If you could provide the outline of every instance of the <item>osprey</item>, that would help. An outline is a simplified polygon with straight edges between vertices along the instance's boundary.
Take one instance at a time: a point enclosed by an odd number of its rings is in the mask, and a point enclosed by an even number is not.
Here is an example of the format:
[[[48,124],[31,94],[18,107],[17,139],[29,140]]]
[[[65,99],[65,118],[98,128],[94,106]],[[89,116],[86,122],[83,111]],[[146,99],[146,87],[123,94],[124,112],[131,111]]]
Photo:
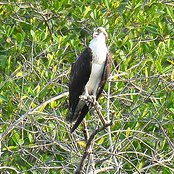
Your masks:
[[[72,65],[71,69],[69,87],[69,107],[68,112],[66,116],[66,120],[70,122],[75,121],[76,121],[72,129],[71,128],[71,133],[76,129],[83,119],[89,110],[89,108],[84,101],[83,102],[80,98],[81,95],[90,96],[94,96],[92,97],[96,100],[98,99],[103,89],[110,72],[111,62],[111,55],[106,45],[106,42],[107,34],[104,28],[103,27],[99,27],[94,29],[93,35],[93,39],[90,41],[89,46],[87,46],[81,54]]]

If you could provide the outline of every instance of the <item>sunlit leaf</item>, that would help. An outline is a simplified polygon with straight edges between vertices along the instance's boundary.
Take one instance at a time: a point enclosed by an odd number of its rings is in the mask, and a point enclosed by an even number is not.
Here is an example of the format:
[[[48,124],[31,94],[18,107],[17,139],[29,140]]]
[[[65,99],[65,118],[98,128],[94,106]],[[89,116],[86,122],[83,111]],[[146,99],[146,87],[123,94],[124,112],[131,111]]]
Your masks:
[[[156,60],[155,63],[156,67],[159,73],[160,72],[161,74],[162,71],[162,67],[160,61]]]
[[[87,17],[85,16],[87,15],[90,10],[91,12],[91,8],[92,7],[89,6],[85,7],[85,10],[83,16],[83,17]]]
[[[80,147],[86,148],[84,147],[86,147],[86,143],[83,141],[77,141],[77,144],[81,146]]]
[[[128,137],[130,133],[130,129],[131,130],[129,126],[126,131],[126,137]]]
[[[11,42],[11,38],[9,36],[6,40],[7,43],[10,43]]]
[[[173,65],[174,65],[174,61],[170,60],[166,60],[169,62]]]
[[[171,76],[171,80],[174,81],[174,70],[172,70]]]
[[[56,103],[57,102],[53,101],[49,104],[51,104],[51,108],[55,108],[56,104]]]
[[[105,138],[103,137],[101,138],[97,141],[98,146],[99,145],[104,143],[103,142],[105,141]]]
[[[16,73],[16,77],[19,77],[23,75],[23,73],[24,72],[20,71]]]
[[[169,109],[174,115],[174,108],[169,108]]]

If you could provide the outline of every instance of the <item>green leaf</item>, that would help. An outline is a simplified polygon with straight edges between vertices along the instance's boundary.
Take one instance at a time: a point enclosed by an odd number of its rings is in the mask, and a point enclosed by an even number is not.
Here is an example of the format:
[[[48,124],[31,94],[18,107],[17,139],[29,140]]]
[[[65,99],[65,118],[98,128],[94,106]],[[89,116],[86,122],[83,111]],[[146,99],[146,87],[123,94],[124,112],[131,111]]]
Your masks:
[[[31,133],[28,133],[28,138],[30,143],[33,143],[33,137]]]
[[[12,138],[16,145],[22,145],[24,142],[24,140],[20,138],[20,135],[17,131],[13,130],[12,133]]]
[[[91,7],[90,6],[86,6],[88,7],[85,7],[85,11],[84,11],[83,15],[84,19],[90,10],[91,12]]]
[[[174,108],[169,108],[169,109],[174,115]]]
[[[157,34],[157,28],[154,26],[150,26],[146,27],[146,30],[150,32],[150,33]]]
[[[16,77],[19,77],[23,75],[23,73],[24,72],[20,71],[16,73]]]
[[[35,39],[36,41],[36,36],[34,31],[32,30],[30,30],[30,33],[34,41]]]
[[[0,103],[5,102],[9,101],[4,97],[5,96],[0,95]]]
[[[7,63],[7,56],[5,55],[0,55],[1,59],[1,62],[0,67],[4,69],[6,67]]]
[[[171,80],[174,81],[174,70],[173,68],[171,75]]]
[[[109,0],[104,0],[106,6],[109,10]]]
[[[161,73],[162,71],[162,67],[160,61],[156,60],[155,63],[157,70],[157,71]]]

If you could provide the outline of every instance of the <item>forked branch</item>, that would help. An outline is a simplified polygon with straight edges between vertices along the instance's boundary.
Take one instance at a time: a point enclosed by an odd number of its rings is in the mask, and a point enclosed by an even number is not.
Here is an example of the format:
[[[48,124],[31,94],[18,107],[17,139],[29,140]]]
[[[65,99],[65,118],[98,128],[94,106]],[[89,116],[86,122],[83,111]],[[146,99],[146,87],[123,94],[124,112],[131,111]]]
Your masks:
[[[86,145],[83,155],[79,164],[75,172],[75,174],[81,174],[83,170],[84,166],[85,159],[91,155],[92,155],[92,150],[91,145],[94,138],[96,134],[107,128],[108,126],[112,125],[112,121],[113,119],[112,117],[111,122],[107,123],[104,118],[101,112],[101,107],[97,101],[93,100],[92,101],[90,97],[87,98],[82,96],[81,97],[81,98],[86,104],[92,108],[94,108],[98,115],[101,120],[101,121],[103,124],[102,126],[95,129],[91,134],[88,139],[86,143]],[[88,172],[90,172],[89,170]]]

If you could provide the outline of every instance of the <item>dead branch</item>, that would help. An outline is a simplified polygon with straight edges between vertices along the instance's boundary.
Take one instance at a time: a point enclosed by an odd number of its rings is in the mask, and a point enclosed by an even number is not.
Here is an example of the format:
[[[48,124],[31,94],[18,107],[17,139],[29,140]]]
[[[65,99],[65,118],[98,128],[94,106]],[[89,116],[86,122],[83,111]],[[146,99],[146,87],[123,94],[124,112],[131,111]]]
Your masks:
[[[101,108],[97,101],[93,102],[93,101],[89,99],[91,98],[84,99],[82,96],[81,99],[83,98],[83,99],[86,103],[92,107],[94,107],[95,110],[99,116],[103,124],[103,126],[99,127],[92,132],[87,141],[85,150],[84,151],[83,155],[79,164],[75,172],[75,174],[81,174],[84,167],[84,163],[86,158],[92,154],[91,144],[96,134],[107,128],[108,126],[112,125],[112,123],[113,117],[109,123],[105,123],[107,122],[105,121],[100,109]],[[94,168],[93,170],[95,170]]]
[[[52,102],[53,101],[57,100],[68,95],[68,92],[63,92],[65,93],[61,93],[61,94],[50,99],[44,102],[32,109],[27,110],[27,112],[21,116],[21,117],[8,127],[8,129],[0,135],[0,142],[2,141],[4,137],[12,131],[17,125],[29,115],[35,114],[38,113],[39,108],[41,108],[43,106],[47,105],[47,104]]]

